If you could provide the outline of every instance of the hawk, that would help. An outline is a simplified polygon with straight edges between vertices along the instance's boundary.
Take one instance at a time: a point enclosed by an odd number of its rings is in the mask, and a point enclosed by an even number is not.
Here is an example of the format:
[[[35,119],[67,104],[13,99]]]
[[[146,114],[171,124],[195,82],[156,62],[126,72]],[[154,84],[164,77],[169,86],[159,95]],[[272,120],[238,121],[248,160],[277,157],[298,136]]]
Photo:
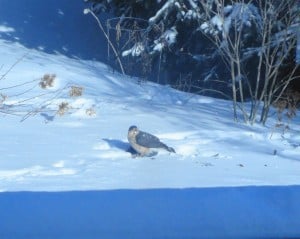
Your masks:
[[[168,151],[169,152],[175,153],[175,150],[171,147],[169,147],[160,141],[159,138],[153,135],[146,132],[141,131],[136,127],[138,126],[131,126],[128,131],[128,135],[127,137],[129,142],[131,146],[136,152],[137,154],[133,156],[142,156],[140,157],[146,156],[151,157],[157,154],[160,149],[163,149]]]

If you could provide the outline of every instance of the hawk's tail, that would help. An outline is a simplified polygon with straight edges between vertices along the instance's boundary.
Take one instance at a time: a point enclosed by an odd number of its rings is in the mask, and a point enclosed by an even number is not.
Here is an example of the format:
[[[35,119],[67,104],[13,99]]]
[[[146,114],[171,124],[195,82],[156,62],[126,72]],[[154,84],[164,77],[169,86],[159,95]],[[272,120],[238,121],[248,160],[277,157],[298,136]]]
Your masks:
[[[174,149],[171,147],[169,147],[165,145],[165,149],[169,152],[174,153],[176,153]]]

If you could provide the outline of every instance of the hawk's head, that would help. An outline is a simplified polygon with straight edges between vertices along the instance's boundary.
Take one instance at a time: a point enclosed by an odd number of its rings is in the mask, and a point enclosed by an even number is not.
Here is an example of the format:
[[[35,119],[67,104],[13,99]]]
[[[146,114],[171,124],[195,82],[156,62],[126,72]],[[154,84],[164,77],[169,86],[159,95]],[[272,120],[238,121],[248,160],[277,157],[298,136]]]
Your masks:
[[[139,132],[138,128],[136,127],[138,126],[133,126],[135,125],[131,126],[130,126],[128,131],[128,135],[132,136],[136,136]]]

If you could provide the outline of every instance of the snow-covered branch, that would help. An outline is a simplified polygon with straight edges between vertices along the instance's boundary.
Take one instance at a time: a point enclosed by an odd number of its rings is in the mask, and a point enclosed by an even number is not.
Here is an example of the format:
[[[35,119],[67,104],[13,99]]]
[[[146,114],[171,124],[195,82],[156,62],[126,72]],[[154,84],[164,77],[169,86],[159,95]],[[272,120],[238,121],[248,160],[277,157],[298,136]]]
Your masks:
[[[173,28],[169,29],[162,34],[158,39],[154,41],[154,44],[153,51],[161,51],[166,47],[168,47],[176,43],[176,38],[178,34],[178,33],[175,27],[171,27]]]
[[[128,50],[126,50],[122,52],[122,56],[125,57],[129,55],[131,55],[133,57],[141,56],[141,55],[145,50],[144,44],[142,42],[139,42],[135,43],[133,47]]]
[[[216,13],[213,17],[202,23],[198,29],[202,31],[206,34],[211,34],[209,35],[215,36],[221,33],[223,37],[228,36],[230,29],[235,28],[238,32],[245,28],[250,28],[254,25],[258,32],[260,32],[262,28],[262,19],[259,13],[257,8],[252,4],[237,3],[232,5],[228,5],[223,8],[221,12]]]
[[[166,12],[171,10],[174,6],[175,4],[175,0],[168,0],[159,11],[156,11],[158,12],[154,15],[156,16],[154,16],[149,19],[149,23],[154,23],[158,22],[158,20],[162,18],[163,15],[166,15]]]

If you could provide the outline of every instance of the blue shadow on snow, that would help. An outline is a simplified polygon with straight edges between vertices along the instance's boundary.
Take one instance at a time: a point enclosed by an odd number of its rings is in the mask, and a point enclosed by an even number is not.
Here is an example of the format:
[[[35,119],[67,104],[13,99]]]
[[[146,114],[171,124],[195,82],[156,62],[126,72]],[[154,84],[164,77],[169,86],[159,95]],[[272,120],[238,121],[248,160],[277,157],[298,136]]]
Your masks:
[[[94,18],[90,15],[83,15],[83,9],[89,6],[82,0],[23,0],[19,1],[13,0],[0,0],[0,26],[4,26],[8,29],[14,29],[9,31],[0,31],[0,38],[4,39],[8,41],[18,42],[28,48],[38,49],[51,54],[62,54],[71,57],[86,59],[95,59],[104,62],[107,58],[107,43],[103,34],[99,28]],[[102,13],[102,23],[108,16]]]
[[[221,188],[177,189],[127,190],[56,192],[12,192],[0,193],[0,238],[57,238],[83,238],[87,239],[98,238],[112,239],[171,238],[185,239],[201,238],[300,238],[300,186],[276,187],[243,187]]]

